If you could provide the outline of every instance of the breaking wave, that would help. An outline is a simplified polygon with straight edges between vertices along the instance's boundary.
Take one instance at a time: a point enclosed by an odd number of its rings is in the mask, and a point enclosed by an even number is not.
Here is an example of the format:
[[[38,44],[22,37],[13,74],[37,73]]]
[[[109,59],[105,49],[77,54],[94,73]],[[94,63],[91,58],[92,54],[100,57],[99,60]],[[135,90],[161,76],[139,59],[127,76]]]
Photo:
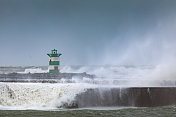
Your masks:
[[[52,109],[77,106],[74,102],[77,95],[81,94],[91,89],[101,88],[101,90],[98,90],[100,96],[104,94],[101,91],[104,89],[102,87],[112,88],[116,87],[120,88],[118,97],[120,100],[121,94],[121,88],[132,87],[149,87],[164,86],[162,87],[169,86],[176,86],[175,74],[174,69],[170,70],[166,68],[164,71],[163,66],[104,66],[61,66],[60,72],[65,73],[81,73],[85,72],[89,74],[93,74],[96,76],[93,79],[84,77],[83,78],[75,77],[70,78],[72,79],[63,78],[59,79],[58,83],[4,83],[0,83],[0,109],[43,109]],[[48,72],[47,67],[40,68],[14,68],[18,73],[43,73]],[[13,68],[7,69],[2,72],[9,73]],[[160,74],[160,70],[162,70],[162,74]],[[172,70],[172,74],[168,73]],[[113,94],[116,95],[116,93]],[[96,98],[98,97],[93,97]]]
[[[83,84],[59,84],[61,83],[55,84],[51,84],[33,83],[0,83],[0,108],[3,109],[48,109],[55,109],[57,108],[73,106],[73,102],[75,98],[76,95],[82,92],[87,91],[85,90],[89,88],[94,86]]]

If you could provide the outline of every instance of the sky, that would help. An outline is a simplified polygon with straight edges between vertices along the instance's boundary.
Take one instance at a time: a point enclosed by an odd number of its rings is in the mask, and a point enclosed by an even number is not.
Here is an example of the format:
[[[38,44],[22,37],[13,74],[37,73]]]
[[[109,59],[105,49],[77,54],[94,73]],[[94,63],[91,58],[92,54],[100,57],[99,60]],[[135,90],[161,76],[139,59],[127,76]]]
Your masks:
[[[0,66],[17,66],[40,65],[48,65],[49,57],[45,54],[50,53],[50,49],[56,49],[63,55],[60,57],[61,65],[153,65],[168,61],[174,61],[176,58],[176,0],[0,0]]]

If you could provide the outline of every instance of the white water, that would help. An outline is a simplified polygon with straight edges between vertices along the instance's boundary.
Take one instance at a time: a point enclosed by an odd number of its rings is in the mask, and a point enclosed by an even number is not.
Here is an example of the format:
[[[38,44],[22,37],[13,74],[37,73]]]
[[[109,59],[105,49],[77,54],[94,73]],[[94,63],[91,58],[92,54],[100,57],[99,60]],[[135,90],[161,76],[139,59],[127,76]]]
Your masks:
[[[79,94],[85,91],[90,88],[109,87],[130,87],[163,86],[175,86],[175,82],[172,82],[173,84],[166,85],[161,83],[164,81],[162,76],[166,77],[164,79],[174,80],[175,76],[169,73],[171,70],[174,75],[174,69],[169,70],[167,69],[163,71],[162,67],[158,66],[157,67],[151,66],[137,66],[139,67],[133,66],[63,66],[60,71],[67,73],[80,73],[84,72],[96,75],[95,79],[86,78],[82,78],[82,79],[74,77],[71,79],[61,79],[59,83],[55,84],[43,83],[45,84],[39,83],[0,83],[0,109],[40,109],[44,110],[60,108],[66,105],[72,104],[77,94]],[[43,73],[47,71],[40,68],[29,68],[24,71],[21,71],[21,73]],[[162,73],[158,72],[162,69]]]
[[[81,73],[85,72],[89,74],[93,74],[97,76],[93,79],[93,80],[89,78],[84,77],[84,78],[73,77],[72,79],[62,79],[58,82],[62,83],[66,83],[70,82],[75,83],[83,83],[96,84],[100,84],[105,85],[103,84],[126,86],[144,86],[142,85],[141,85],[141,81],[147,83],[146,80],[150,80],[148,79],[143,79],[147,76],[146,75],[150,73],[154,68],[153,66],[61,66],[60,72],[63,73]],[[47,70],[43,70],[40,68],[28,68],[21,72],[17,72],[20,73],[45,73],[49,71]],[[150,83],[146,84],[147,85]]]
[[[0,83],[0,109],[56,109],[56,108],[64,106],[65,104],[68,105],[72,104],[72,101],[74,101],[75,96],[80,93],[86,91],[86,89],[96,87],[91,85],[74,83],[75,84],[59,84],[61,83],[56,84],[52,84],[32,83]]]
[[[58,81],[60,83],[84,83],[93,84],[110,85],[110,86],[114,85],[122,87],[140,87],[153,86],[151,87],[160,86],[175,86],[176,76],[175,68],[176,68],[174,65],[160,65],[156,66],[61,66],[60,71],[62,73],[81,73],[85,72],[89,74],[94,74],[96,77],[94,79],[86,78],[87,77],[82,78],[74,77],[71,79],[64,79],[64,78]],[[23,71],[17,73],[47,73],[48,71],[47,67],[43,70],[42,68],[36,67],[31,67],[33,68],[28,68]],[[168,81],[164,83],[163,81]]]

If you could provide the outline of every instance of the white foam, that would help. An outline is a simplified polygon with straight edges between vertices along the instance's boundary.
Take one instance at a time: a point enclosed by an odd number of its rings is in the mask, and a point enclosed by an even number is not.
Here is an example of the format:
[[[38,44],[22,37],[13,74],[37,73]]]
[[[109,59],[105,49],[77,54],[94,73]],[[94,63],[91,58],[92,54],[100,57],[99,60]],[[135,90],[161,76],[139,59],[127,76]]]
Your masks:
[[[92,86],[90,85],[76,83],[72,84],[60,84],[62,83],[55,84],[51,84],[33,83],[0,83],[0,109],[45,109],[53,109],[58,107],[62,107],[65,104],[69,105],[70,104],[71,104],[77,94],[78,94],[85,91],[86,89],[91,87],[92,89]]]
[[[97,76],[93,79],[87,78],[74,77],[70,79],[59,79],[60,83],[55,84],[43,83],[45,84],[39,83],[0,83],[0,109],[29,109],[45,110],[56,109],[57,107],[61,107],[65,104],[67,105],[71,104],[74,100],[76,95],[87,90],[89,88],[110,87],[108,88],[115,87],[144,87],[151,86],[149,87],[163,86],[161,87],[170,86],[176,86],[172,80],[175,80],[175,77],[173,78],[171,77],[176,76],[174,70],[175,72],[175,66],[171,67],[167,67],[157,66],[158,67],[148,66],[129,67],[121,66],[88,66],[78,67],[66,66],[61,68],[61,72],[66,72],[77,73],[86,72],[90,74],[94,74]],[[27,69],[22,73],[42,73],[45,71],[40,68],[33,68]],[[168,82],[162,80],[166,80],[169,75],[169,79],[170,78]],[[174,69],[168,69],[172,67]]]

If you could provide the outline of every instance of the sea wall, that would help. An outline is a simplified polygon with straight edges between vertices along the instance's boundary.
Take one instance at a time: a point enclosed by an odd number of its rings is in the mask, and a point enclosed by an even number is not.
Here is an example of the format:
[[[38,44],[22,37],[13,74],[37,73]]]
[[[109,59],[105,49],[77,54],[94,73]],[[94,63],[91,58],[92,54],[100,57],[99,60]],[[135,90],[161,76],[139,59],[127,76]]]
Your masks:
[[[89,89],[85,92],[78,95],[77,96],[74,103],[78,107],[89,107],[108,106],[125,106],[144,107],[165,106],[168,105],[175,105],[176,103],[176,87],[134,87],[132,88],[105,88]]]
[[[75,78],[73,77],[79,78],[81,79],[85,77],[85,78],[89,78],[93,79],[95,76],[95,75],[88,74],[85,72],[83,73],[31,73],[25,74],[17,73],[1,74],[0,75],[0,82],[25,82],[30,83],[28,82],[39,83],[37,82],[44,83],[59,83],[62,78],[66,79],[70,79]]]

